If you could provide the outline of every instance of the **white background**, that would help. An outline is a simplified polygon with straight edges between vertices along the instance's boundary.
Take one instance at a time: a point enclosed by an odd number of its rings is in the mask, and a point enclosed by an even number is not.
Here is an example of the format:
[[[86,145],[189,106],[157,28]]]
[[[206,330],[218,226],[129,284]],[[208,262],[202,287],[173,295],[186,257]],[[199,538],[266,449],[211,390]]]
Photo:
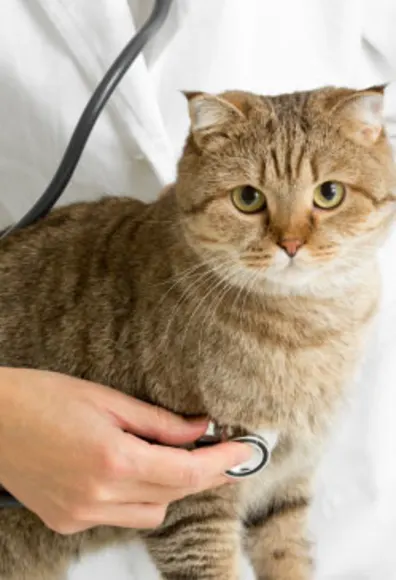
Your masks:
[[[103,192],[127,193],[145,199],[153,199],[161,186],[174,178],[175,165],[187,128],[186,107],[180,89],[216,91],[235,88],[272,93],[336,84],[364,87],[396,78],[396,5],[394,0],[176,0],[164,29],[126,77],[96,127],[72,183],[62,201],[94,197]],[[20,217],[47,184],[59,160],[79,114],[103,73],[149,12],[150,0],[14,0],[0,2],[0,226]],[[396,235],[392,236],[381,254],[384,297],[377,330],[343,420],[337,423],[319,477],[317,499],[313,510],[312,527],[318,540],[318,580],[396,580],[396,423],[394,419],[396,408]],[[112,580],[155,579],[143,550],[137,545],[89,557],[70,571],[70,580]],[[396,118],[396,89],[392,84],[387,92],[387,125],[392,135]],[[251,578],[244,564],[243,579]]]

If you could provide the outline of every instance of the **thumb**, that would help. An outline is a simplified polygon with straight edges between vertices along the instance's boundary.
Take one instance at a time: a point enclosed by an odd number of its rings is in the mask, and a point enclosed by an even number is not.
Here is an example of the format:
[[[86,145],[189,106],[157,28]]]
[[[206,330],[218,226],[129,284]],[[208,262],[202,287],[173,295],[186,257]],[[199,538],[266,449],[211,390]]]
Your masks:
[[[186,419],[157,406],[149,404],[118,392],[115,392],[116,397],[112,397],[112,402],[107,401],[107,410],[112,414],[116,421],[118,426],[128,432],[146,439],[151,440],[170,445],[180,445],[192,442],[196,440],[204,434],[208,426],[208,420],[202,418],[194,419]]]

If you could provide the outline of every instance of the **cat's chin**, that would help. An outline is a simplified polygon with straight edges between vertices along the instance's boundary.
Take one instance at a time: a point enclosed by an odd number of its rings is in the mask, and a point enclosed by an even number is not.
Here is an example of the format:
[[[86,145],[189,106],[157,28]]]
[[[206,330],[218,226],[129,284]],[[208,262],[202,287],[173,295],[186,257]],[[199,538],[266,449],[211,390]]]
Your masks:
[[[318,267],[311,263],[306,256],[298,255],[293,258],[289,257],[284,251],[280,250],[275,254],[271,265],[263,272],[263,276],[266,281],[277,284],[282,284],[286,286],[300,288],[312,282],[319,273]]]
[[[271,264],[260,273],[256,279],[256,290],[265,294],[292,295],[322,295],[334,292],[334,283],[339,284],[333,279],[338,277],[336,274],[337,268],[335,263],[329,264],[322,264],[312,260],[309,254],[302,252],[292,259],[284,252],[280,250],[275,253]]]
[[[263,273],[264,284],[267,283],[272,286],[282,287],[286,293],[293,293],[293,290],[297,292],[302,291],[313,284],[318,277],[318,273],[315,269],[311,268],[304,269],[293,263],[292,263],[283,269],[278,269],[270,268]]]
[[[241,271],[238,267],[234,280],[235,282],[243,287],[247,286],[251,289],[257,292],[283,294],[305,294],[304,289],[312,284],[320,274],[320,267],[316,264],[312,264],[308,256],[298,256],[294,258],[290,258],[284,251],[280,250],[274,253],[270,264],[255,268],[251,267],[247,269],[242,267],[243,275],[240,277]]]
[[[375,260],[369,260],[351,265],[351,261],[336,260],[330,263],[312,263],[302,260],[300,264],[296,261],[292,261],[285,267],[271,266],[262,273],[261,284],[256,284],[256,290],[267,295],[292,296],[303,296],[320,298],[333,297],[338,294],[342,295],[349,289],[366,282],[375,269]]]

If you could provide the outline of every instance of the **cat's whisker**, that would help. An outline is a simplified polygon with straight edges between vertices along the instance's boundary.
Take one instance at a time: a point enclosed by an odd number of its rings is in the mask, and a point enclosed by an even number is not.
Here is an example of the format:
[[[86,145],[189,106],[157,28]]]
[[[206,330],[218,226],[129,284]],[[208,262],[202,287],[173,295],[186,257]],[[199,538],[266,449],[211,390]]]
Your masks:
[[[261,272],[260,270],[253,272],[248,278],[244,286],[244,288],[245,292],[243,301],[240,310],[240,316],[245,310],[248,297],[256,297],[256,296],[253,292],[252,294],[252,289]],[[249,318],[250,322],[251,327],[253,323],[250,316]],[[243,294],[240,296],[243,297]]]
[[[215,257],[207,259],[196,264],[196,263],[177,274],[178,275],[171,279],[172,285],[169,287],[172,288],[187,277],[193,272],[202,268],[209,268],[212,264],[214,265],[219,262],[219,258]],[[153,288],[171,284],[170,283],[171,280],[167,279],[163,281],[150,286]]]
[[[206,309],[206,312],[200,323],[200,330],[198,340],[198,349],[199,357],[203,356],[202,355],[202,332],[205,328],[205,324],[207,319],[209,318],[209,321],[213,320],[213,317],[216,311],[218,303],[219,303],[223,294],[228,292],[231,288],[227,282],[227,281],[223,279],[213,288],[213,292],[219,289],[218,297],[215,307],[211,302]],[[203,308],[204,313],[206,308]]]
[[[205,272],[199,272],[194,275],[193,278],[183,291],[180,297],[175,304],[172,309],[165,331],[163,335],[162,341],[165,341],[168,337],[172,324],[176,317],[177,312],[183,303],[187,298],[189,296],[190,290],[194,289],[196,291],[203,285],[205,281],[211,274],[210,270]]]
[[[203,297],[198,297],[199,299],[198,306],[195,307],[192,313],[189,317],[189,325],[196,312],[204,302],[211,294],[218,287],[225,282],[225,278],[228,272],[228,268],[226,264],[222,264],[213,270],[212,274],[215,274],[218,278],[209,288],[209,290],[205,293]],[[187,326],[186,330],[189,327]]]
[[[225,268],[224,264],[220,264],[214,267],[203,273],[198,276],[198,280],[195,280],[190,284],[187,287],[183,292],[182,295],[176,304],[173,309],[166,328],[164,335],[164,339],[167,337],[174,319],[175,319],[178,310],[183,302],[187,297],[190,291],[193,287],[195,292],[202,286],[211,275],[219,270],[224,270]],[[191,317],[189,321],[191,321]]]
[[[179,302],[182,303],[185,294],[188,290],[190,286],[191,288],[195,283],[198,280],[206,274],[206,272],[201,272],[200,269],[203,268],[203,264],[200,264],[199,267],[194,268],[189,274],[183,277],[179,280],[175,280],[171,286],[168,289],[161,297],[157,303],[153,311],[153,314],[157,313],[163,306],[167,298],[180,282],[189,280],[186,289],[183,290],[182,294],[174,308],[173,307],[172,314],[178,306]],[[167,329],[163,337],[163,341],[166,338],[169,330],[167,325]],[[173,317],[171,315],[170,319]]]
[[[249,272],[246,283],[240,285],[240,288],[233,301],[230,308],[230,312],[232,312],[239,299],[243,294],[246,288],[247,283],[248,283],[253,275]],[[241,313],[241,308],[239,311],[239,319],[240,321]]]
[[[184,344],[187,336],[190,325],[196,314],[200,309],[201,307],[213,292],[217,290],[222,285],[228,281],[220,274],[222,269],[225,273],[229,270],[227,266],[223,264],[221,268],[217,269],[216,273],[220,275],[220,279],[214,284],[208,290],[201,299],[198,304],[193,311],[189,316],[189,320],[183,334],[183,337],[181,342],[182,346],[181,351]]]
[[[219,307],[228,294],[231,290],[235,289],[235,286],[231,284],[235,277],[235,274],[231,274],[224,279],[225,289],[219,293],[219,296],[214,306],[211,303],[204,318],[201,323],[201,329],[199,337],[199,344],[198,348],[199,356],[203,355],[202,354],[201,348],[202,340],[202,332],[205,328],[206,321],[209,320],[209,329],[212,325],[216,325],[216,313]],[[258,274],[255,271],[254,274],[247,277],[246,284],[243,284],[239,290],[234,300],[230,309],[230,314],[232,311],[235,303],[238,298],[243,290],[246,290],[246,296],[249,294],[248,289],[248,283],[257,277]],[[217,289],[218,285],[214,288]]]
[[[236,288],[232,284],[232,280],[234,279],[234,275],[232,274],[227,276],[222,280],[225,285],[225,289],[220,293],[217,301],[215,305],[211,303],[201,323],[201,328],[199,336],[198,347],[199,356],[201,356],[202,332],[205,328],[206,321],[209,319],[209,329],[214,322],[217,310],[221,303],[223,299],[231,290]]]
[[[234,308],[238,301],[238,300],[245,288],[245,284],[241,284],[239,290],[234,299],[232,303],[230,308],[230,312],[232,312]]]
[[[231,305],[230,310],[230,312],[231,314],[234,309],[234,307],[237,302],[239,298],[246,289],[247,284],[251,278],[251,276],[248,276],[247,278],[247,282],[244,284],[240,285],[240,287]],[[242,311],[244,310],[240,309],[239,310],[239,319],[240,321]],[[226,296],[222,296],[221,298],[225,297]]]
[[[157,305],[156,309],[162,305],[165,301],[168,295],[179,285],[186,281],[191,280],[191,282],[195,282],[201,278],[205,273],[200,271],[206,268],[208,273],[210,272],[212,267],[219,263],[217,258],[212,258],[204,262],[202,262],[190,268],[185,271],[180,275],[174,279],[174,281],[168,289],[163,295]],[[182,295],[183,297],[184,291]]]

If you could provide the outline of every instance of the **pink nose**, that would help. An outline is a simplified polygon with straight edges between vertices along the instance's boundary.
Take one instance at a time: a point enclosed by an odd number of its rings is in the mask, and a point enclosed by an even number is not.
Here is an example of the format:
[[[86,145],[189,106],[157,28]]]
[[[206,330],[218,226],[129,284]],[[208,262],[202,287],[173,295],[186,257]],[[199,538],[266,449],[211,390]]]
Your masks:
[[[299,249],[303,244],[302,240],[296,239],[286,239],[288,238],[284,239],[279,242],[279,246],[282,247],[289,256],[290,257],[294,257],[297,253]]]

